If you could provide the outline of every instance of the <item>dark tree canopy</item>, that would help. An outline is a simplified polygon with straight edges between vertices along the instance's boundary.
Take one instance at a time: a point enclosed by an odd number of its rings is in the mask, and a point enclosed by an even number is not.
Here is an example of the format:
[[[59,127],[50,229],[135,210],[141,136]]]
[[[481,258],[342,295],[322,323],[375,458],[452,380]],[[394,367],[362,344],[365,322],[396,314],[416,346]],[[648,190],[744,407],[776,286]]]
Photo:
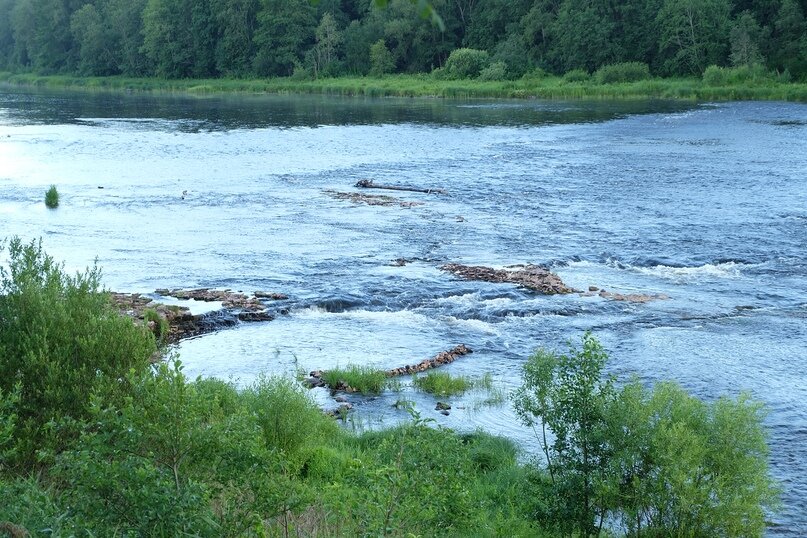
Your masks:
[[[84,75],[156,76],[173,78],[287,76],[297,73],[314,77],[379,73],[371,61],[371,48],[381,40],[391,56],[392,72],[427,72],[443,67],[452,50],[463,48],[485,51],[499,72],[513,78],[538,68],[558,74],[580,69],[593,73],[604,65],[632,62],[647,64],[655,76],[700,76],[708,66],[761,66],[799,80],[807,78],[807,2],[800,0],[437,0],[175,0],[0,0],[0,69]]]

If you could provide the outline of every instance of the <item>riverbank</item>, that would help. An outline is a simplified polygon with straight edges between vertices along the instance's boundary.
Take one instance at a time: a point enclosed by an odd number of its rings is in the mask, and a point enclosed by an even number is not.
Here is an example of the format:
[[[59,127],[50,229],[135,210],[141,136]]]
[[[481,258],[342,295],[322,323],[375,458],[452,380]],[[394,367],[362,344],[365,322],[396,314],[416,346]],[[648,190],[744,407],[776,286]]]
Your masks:
[[[634,82],[601,84],[592,79],[582,82],[567,82],[562,77],[552,76],[501,81],[457,80],[439,79],[427,74],[407,75],[392,75],[381,77],[347,77],[300,80],[289,78],[255,79],[162,79],[156,78],[47,76],[2,72],[0,76],[0,83],[19,86],[75,90],[178,93],[201,95],[231,93],[325,94],[347,96],[394,97],[482,98],[604,99],[639,99],[648,98],[720,101],[761,100],[807,102],[807,83],[784,83],[768,79],[715,86],[708,85],[698,78],[652,79]]]

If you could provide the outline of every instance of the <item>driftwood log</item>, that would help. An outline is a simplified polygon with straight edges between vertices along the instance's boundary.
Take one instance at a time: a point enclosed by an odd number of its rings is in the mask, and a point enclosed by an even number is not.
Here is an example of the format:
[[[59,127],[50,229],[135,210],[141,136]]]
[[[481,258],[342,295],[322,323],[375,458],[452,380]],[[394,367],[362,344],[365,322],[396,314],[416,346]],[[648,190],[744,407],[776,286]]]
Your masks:
[[[369,188],[391,190],[402,191],[417,192],[429,194],[446,194],[446,191],[442,189],[428,189],[413,187],[390,185],[375,184],[371,179],[361,179],[355,185],[356,188]]]

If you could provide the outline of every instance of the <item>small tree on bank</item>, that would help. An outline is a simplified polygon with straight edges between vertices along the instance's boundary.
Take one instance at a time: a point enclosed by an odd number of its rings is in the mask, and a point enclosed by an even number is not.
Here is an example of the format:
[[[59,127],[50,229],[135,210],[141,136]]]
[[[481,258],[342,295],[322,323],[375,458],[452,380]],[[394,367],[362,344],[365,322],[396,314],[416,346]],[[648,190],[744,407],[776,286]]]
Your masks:
[[[370,72],[373,76],[380,76],[384,74],[391,73],[395,67],[395,61],[384,40],[380,39],[370,47],[370,61],[371,65]]]
[[[601,374],[607,358],[601,346],[590,334],[585,334],[582,349],[571,348],[567,355],[539,350],[524,367],[524,384],[514,394],[515,411],[526,424],[539,428],[539,441],[545,457],[548,481],[543,492],[545,511],[536,515],[544,524],[559,526],[561,531],[586,536],[598,535],[605,520],[619,522],[631,535],[674,536],[761,536],[765,528],[765,513],[776,505],[777,490],[769,472],[766,433],[762,425],[764,414],[761,404],[743,394],[736,399],[722,398],[710,404],[691,396],[674,383],[659,383],[651,392],[635,380],[616,391],[611,379]]]

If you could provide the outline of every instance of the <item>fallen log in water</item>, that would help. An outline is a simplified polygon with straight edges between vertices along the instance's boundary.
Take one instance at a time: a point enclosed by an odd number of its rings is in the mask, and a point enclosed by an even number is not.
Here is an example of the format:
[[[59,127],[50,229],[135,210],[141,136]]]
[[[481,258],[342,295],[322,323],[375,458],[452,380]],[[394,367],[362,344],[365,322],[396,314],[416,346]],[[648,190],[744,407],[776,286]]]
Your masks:
[[[430,194],[446,194],[446,191],[442,189],[438,189],[434,188],[428,189],[413,187],[389,185],[375,184],[373,180],[368,179],[358,180],[354,187],[363,188],[368,188],[415,192]]]
[[[472,353],[473,351],[464,344],[460,344],[450,350],[441,352],[432,358],[424,360],[416,364],[408,365],[387,370],[384,372],[387,377],[394,377],[418,373],[454,362],[459,357]],[[325,371],[321,370],[310,371],[309,377],[302,381],[308,388],[326,387],[336,391],[352,392],[356,392],[354,389],[342,381],[338,382],[335,386],[328,385],[323,378]]]

